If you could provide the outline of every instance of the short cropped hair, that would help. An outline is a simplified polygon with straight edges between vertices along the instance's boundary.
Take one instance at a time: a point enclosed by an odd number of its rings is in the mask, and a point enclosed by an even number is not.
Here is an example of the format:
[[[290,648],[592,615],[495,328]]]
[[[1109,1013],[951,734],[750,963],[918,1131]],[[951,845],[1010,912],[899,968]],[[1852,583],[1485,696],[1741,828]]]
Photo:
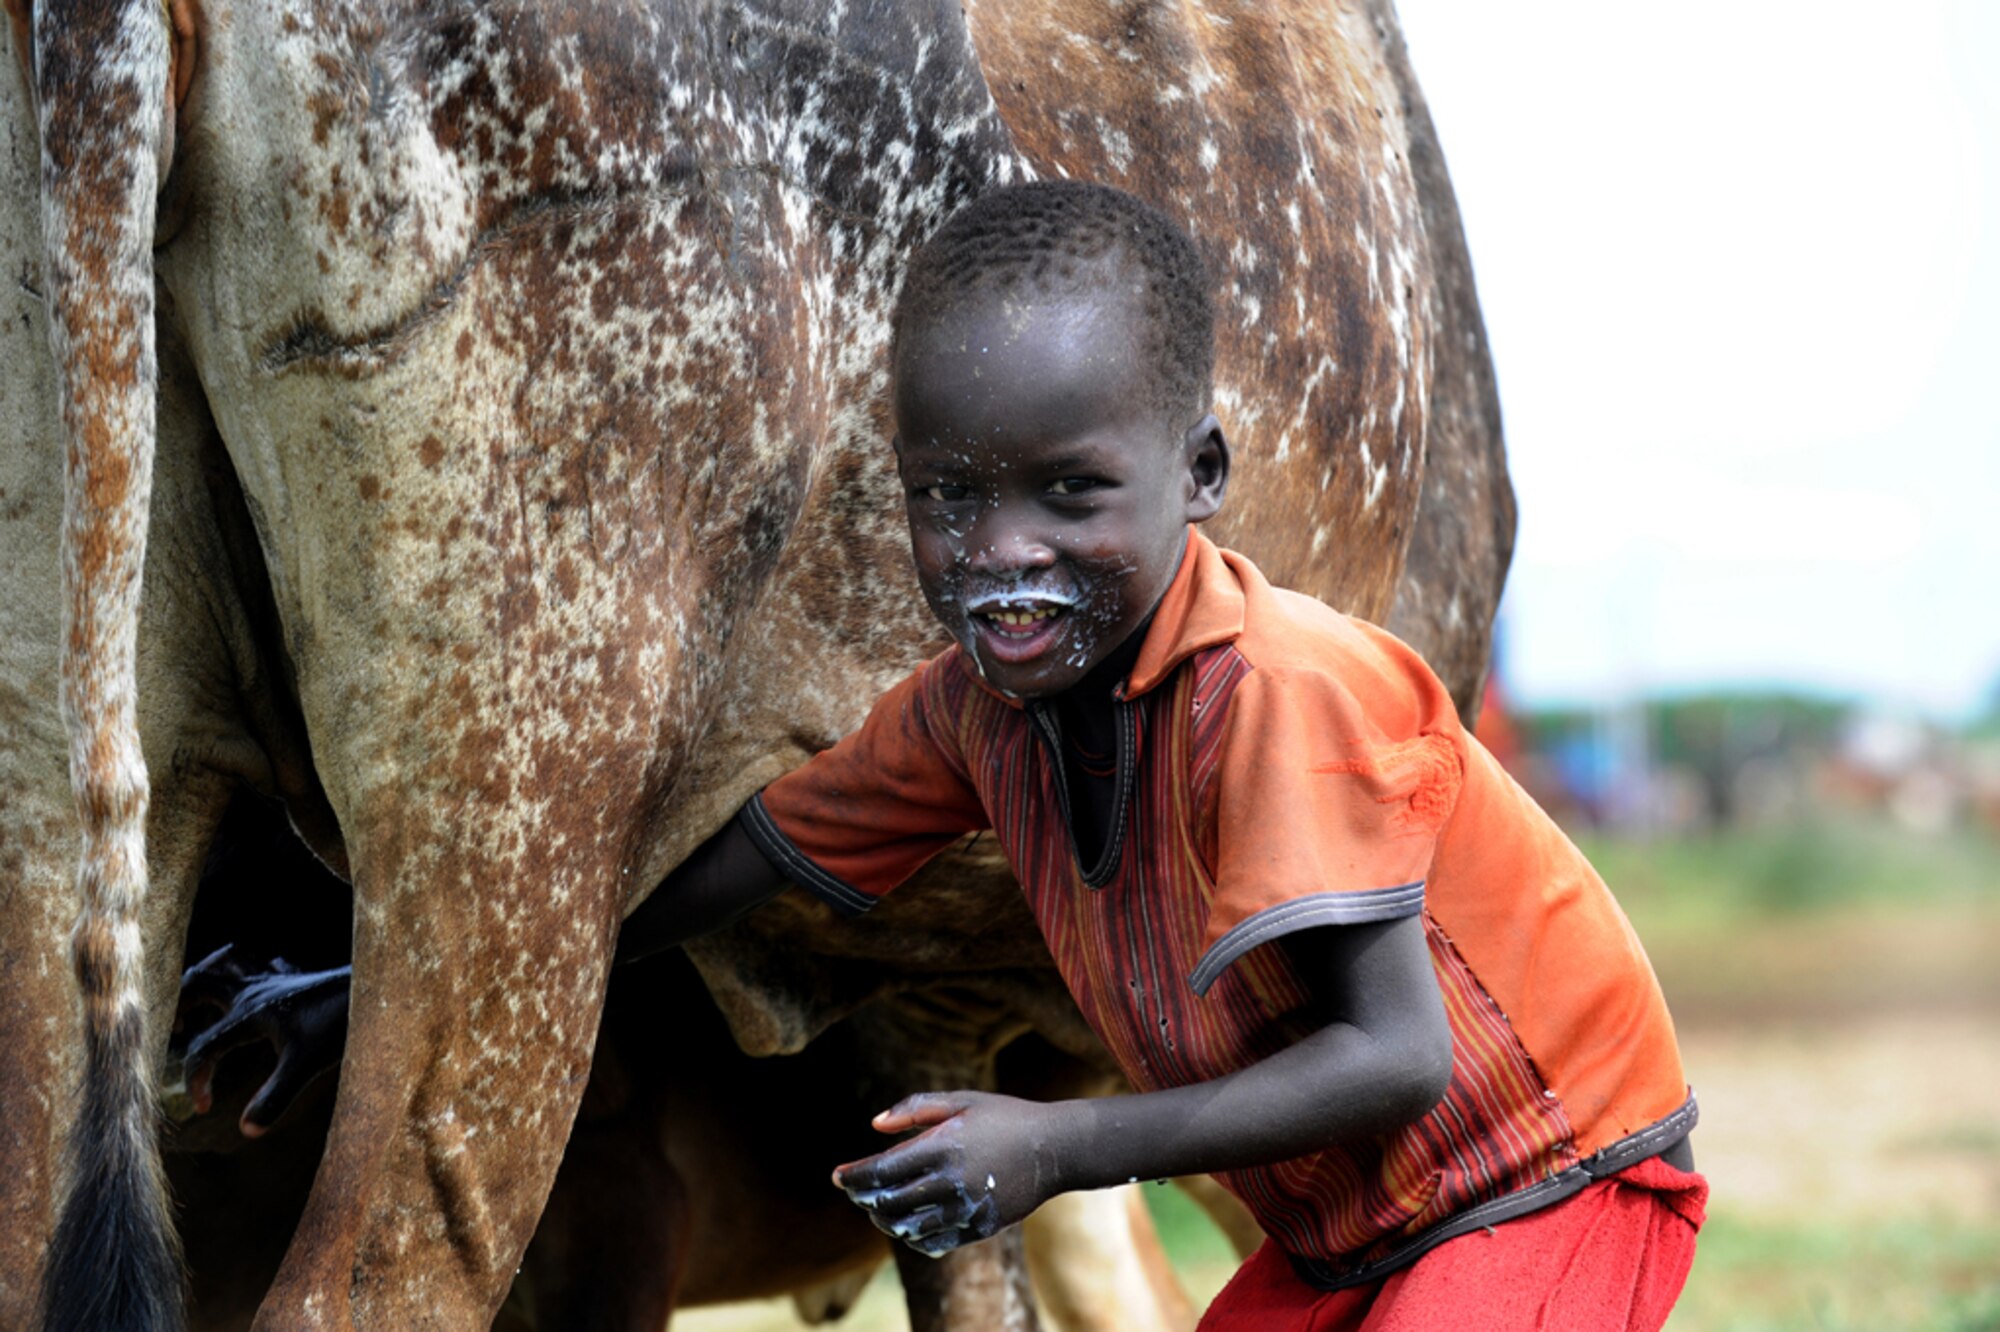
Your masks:
[[[1206,266],[1189,236],[1157,209],[1121,190],[1088,181],[1050,180],[994,189],[962,207],[912,253],[892,317],[892,365],[906,329],[928,323],[969,294],[1023,289],[1059,295],[1082,289],[1108,259],[1133,264],[1142,276],[1147,329],[1138,343],[1150,377],[1152,403],[1181,425],[1191,424],[1209,409],[1213,359],[1213,317]]]

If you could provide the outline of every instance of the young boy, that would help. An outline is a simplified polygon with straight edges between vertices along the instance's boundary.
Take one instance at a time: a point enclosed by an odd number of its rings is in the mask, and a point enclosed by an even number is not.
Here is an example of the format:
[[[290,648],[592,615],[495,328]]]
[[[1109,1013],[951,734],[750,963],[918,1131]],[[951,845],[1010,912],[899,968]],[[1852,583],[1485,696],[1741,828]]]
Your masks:
[[[1686,1149],[1695,1115],[1658,985],[1628,924],[1584,858],[1461,728],[1445,690],[1414,653],[1386,633],[1267,583],[1254,566],[1198,534],[1224,502],[1230,451],[1208,400],[1212,320],[1201,263],[1187,237],[1147,206],[1106,187],[1057,181],[994,192],[962,210],[913,256],[893,330],[895,442],[920,586],[956,644],[885,695],[858,732],[768,788],[682,866],[625,925],[620,956],[640,956],[717,928],[793,883],[859,913],[968,832],[990,828],[1000,838],[1075,1000],[1137,1090],[1134,1095],[1048,1105],[971,1092],[915,1096],[876,1117],[882,1132],[925,1131],[834,1176],[883,1229],[930,1254],[997,1232],[1060,1191],[1173,1175],[1215,1172],[1272,1237],[1214,1302],[1203,1328],[1659,1327],[1685,1279],[1707,1191]]]

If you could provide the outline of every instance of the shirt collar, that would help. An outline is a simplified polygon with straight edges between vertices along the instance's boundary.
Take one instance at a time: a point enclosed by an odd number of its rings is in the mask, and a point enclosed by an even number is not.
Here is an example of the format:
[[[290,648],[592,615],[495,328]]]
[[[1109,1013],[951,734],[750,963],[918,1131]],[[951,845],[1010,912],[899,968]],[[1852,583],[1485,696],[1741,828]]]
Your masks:
[[[1191,524],[1187,544],[1178,570],[1153,617],[1135,665],[1119,693],[1128,700],[1149,691],[1168,678],[1180,664],[1201,650],[1235,640],[1243,632],[1245,599],[1242,586],[1216,546]]]

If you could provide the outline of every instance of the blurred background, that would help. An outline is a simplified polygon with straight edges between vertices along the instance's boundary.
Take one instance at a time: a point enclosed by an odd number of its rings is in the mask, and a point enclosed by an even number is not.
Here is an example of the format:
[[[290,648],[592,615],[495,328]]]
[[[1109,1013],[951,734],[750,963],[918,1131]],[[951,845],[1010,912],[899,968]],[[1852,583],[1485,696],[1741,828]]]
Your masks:
[[[1644,937],[1673,1007],[1704,1116],[1694,1146],[1715,1190],[1710,1223],[1673,1329],[2000,1329],[2000,456],[2000,6],[1983,1],[1710,0],[1661,6],[1398,0],[1462,207],[1499,378],[1521,520],[1485,737],[1591,853]]]
[[[1703,1116],[1694,1147],[1716,1195],[1675,1329],[2000,1329],[2000,508],[2000,5],[1981,1],[1693,0],[1670,7],[1539,0],[1398,0],[1459,196],[1497,366],[1521,522],[1484,737],[1592,854],[1644,937],[1674,1009]],[[1148,1190],[1185,1279],[1205,1296],[1233,1266],[1226,1247],[1175,1190]],[[701,1329],[798,1327],[784,1308],[687,1315],[675,1325]],[[889,1278],[847,1326],[898,1327],[900,1305]]]

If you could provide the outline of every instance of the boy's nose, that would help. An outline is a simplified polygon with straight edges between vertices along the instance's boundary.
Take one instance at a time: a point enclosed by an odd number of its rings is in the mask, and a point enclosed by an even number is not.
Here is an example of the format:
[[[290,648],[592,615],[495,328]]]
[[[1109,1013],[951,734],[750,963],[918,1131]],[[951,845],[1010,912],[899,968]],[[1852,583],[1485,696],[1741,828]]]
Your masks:
[[[1055,551],[1047,541],[1030,527],[989,518],[974,532],[968,550],[968,565],[974,572],[993,577],[1018,576],[1049,567],[1055,562]]]

